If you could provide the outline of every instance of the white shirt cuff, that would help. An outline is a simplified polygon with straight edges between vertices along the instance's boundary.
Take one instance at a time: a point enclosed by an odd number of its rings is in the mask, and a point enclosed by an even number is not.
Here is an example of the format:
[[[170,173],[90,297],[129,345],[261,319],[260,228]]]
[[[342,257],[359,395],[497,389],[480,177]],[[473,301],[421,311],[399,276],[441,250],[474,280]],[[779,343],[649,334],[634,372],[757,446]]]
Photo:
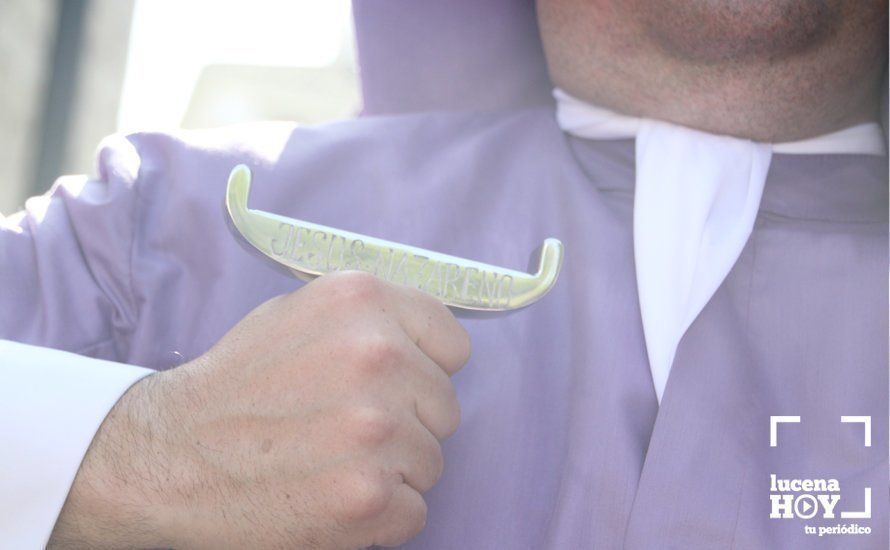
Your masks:
[[[97,430],[110,410],[125,391],[134,383],[154,371],[139,367],[85,357],[70,353],[0,340],[0,534],[0,548],[33,549],[45,547],[84,456]]]

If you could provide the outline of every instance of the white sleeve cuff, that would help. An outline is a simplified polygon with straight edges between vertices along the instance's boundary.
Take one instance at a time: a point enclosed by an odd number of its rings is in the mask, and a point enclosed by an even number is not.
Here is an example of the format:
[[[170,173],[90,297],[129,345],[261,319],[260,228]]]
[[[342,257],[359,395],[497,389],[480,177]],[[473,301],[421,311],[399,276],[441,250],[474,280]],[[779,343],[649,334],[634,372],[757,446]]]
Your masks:
[[[154,371],[149,369],[85,357],[70,353],[0,340],[0,534],[0,548],[36,549],[45,547],[84,456],[96,432],[109,411],[130,385]]]

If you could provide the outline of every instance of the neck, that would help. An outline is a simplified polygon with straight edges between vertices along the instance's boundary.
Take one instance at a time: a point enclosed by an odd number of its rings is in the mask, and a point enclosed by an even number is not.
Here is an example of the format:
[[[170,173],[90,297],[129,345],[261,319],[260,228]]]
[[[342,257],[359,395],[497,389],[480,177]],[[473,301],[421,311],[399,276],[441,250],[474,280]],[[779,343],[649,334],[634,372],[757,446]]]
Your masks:
[[[800,140],[870,120],[877,120],[886,58],[886,4],[883,0],[836,4],[809,0],[750,1],[747,9],[701,0],[539,0],[538,9],[543,41],[553,82],[578,98],[630,115],[663,120],[715,133],[773,142]],[[761,10],[752,14],[750,4]],[[846,10],[855,3],[860,9]]]

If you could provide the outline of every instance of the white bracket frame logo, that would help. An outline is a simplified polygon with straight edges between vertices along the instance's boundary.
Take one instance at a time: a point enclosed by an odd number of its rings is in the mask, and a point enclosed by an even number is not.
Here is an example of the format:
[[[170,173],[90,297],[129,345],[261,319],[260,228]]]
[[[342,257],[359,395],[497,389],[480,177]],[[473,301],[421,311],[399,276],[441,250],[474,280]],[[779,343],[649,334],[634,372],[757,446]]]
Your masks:
[[[776,415],[770,417],[770,447],[778,447],[778,425],[783,424],[801,424],[801,416],[790,416]],[[845,519],[871,519],[871,487],[864,487],[864,509],[860,511],[841,511],[840,516]],[[863,447],[871,447],[871,416],[840,416],[841,423],[863,423],[864,434]],[[797,510],[796,516],[805,519],[813,518],[817,510],[812,504],[817,502],[816,498],[809,494],[804,493],[797,496],[796,502],[806,500],[803,506],[804,510]],[[789,518],[795,515],[786,510],[782,514],[778,513],[776,508],[780,495],[771,495],[774,507],[771,517]],[[833,509],[833,503],[824,517],[835,517],[830,513]],[[791,496],[785,495],[789,505],[791,501]],[[791,480],[799,484],[801,480]],[[771,476],[775,483],[776,475]],[[804,480],[810,482],[813,480]]]

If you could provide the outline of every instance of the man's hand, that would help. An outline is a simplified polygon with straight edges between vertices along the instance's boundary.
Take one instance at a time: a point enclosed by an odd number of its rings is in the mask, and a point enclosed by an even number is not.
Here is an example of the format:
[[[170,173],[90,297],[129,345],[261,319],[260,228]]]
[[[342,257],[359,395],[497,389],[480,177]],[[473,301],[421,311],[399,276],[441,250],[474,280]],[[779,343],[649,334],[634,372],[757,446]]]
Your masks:
[[[52,544],[61,547],[352,548],[403,543],[418,533],[426,522],[426,505],[421,495],[438,480],[444,466],[439,441],[453,433],[459,423],[459,409],[450,377],[468,360],[470,348],[467,334],[446,307],[419,291],[391,285],[363,273],[330,274],[291,294],[272,299],[245,317],[206,354],[178,368],[148,377],[131,388],[109,414],[88,451],[53,534]]]

